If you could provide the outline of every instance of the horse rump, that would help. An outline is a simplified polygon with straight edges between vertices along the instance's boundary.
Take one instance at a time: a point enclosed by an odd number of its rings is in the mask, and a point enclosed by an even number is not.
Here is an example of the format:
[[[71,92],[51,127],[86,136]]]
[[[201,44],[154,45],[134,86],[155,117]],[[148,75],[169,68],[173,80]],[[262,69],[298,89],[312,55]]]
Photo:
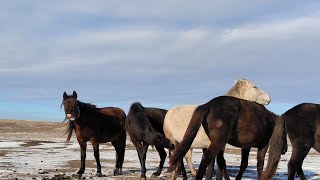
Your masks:
[[[154,129],[145,112],[145,108],[138,102],[136,102],[131,105],[128,115],[127,114],[126,127],[125,125],[126,130],[129,134],[131,139],[134,139],[135,141],[148,143],[150,145],[154,145],[158,147],[163,147],[169,149],[173,149],[174,145],[162,134],[158,132]]]
[[[196,108],[189,124],[182,141],[178,144],[174,152],[170,158],[168,172],[171,172],[176,169],[179,165],[179,164],[187,152],[190,148],[194,139],[196,136],[198,131],[201,126],[203,120],[207,113],[209,109],[209,104],[207,103],[202,105],[201,105]]]

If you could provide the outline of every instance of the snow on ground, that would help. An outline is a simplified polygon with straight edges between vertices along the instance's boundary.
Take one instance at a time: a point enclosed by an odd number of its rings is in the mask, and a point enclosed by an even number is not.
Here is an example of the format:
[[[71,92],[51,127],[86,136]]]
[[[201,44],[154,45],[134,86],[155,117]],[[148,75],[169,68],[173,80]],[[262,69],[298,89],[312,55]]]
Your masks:
[[[65,174],[71,177],[79,168],[80,160],[80,152],[78,144],[74,141],[66,146],[63,141],[54,141],[10,140],[0,139],[0,179],[12,179],[16,178],[21,179],[36,179],[51,178],[55,175],[60,174]],[[91,145],[89,143],[87,152],[86,171],[83,176],[87,178],[100,179],[139,179],[140,173],[140,165],[136,151],[128,139],[128,143],[123,168],[124,175],[117,177],[112,176],[113,169],[115,162],[115,152],[110,143],[100,145],[100,153],[103,177],[99,178],[94,177],[96,167]],[[320,161],[320,154],[312,150],[304,161],[303,169],[308,179],[320,179],[319,165]],[[238,153],[229,154],[225,154],[228,172],[233,180],[239,169],[241,158]],[[156,171],[159,161],[158,153],[150,147],[147,156],[147,177],[150,177],[152,173]],[[244,180],[256,179],[256,151],[252,150],[250,154],[249,165],[244,174]],[[286,179],[287,163],[291,155],[291,147],[283,157],[282,155],[277,174],[273,179]],[[202,150],[194,150],[193,155],[193,160],[197,169],[202,154]],[[166,172],[168,164],[168,158],[165,163],[165,167],[160,179],[169,179],[170,175]],[[226,148],[235,149],[239,149],[228,146]],[[189,179],[192,179],[189,172]]]

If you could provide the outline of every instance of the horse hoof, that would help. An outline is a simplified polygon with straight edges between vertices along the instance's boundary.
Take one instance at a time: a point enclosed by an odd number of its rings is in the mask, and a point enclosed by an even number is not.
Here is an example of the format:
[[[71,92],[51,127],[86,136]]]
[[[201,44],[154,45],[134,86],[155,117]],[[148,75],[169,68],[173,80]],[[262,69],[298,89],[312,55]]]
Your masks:
[[[96,177],[102,177],[102,173],[96,173]]]
[[[72,177],[79,178],[83,175],[82,174],[76,173],[77,174],[73,174]]]
[[[150,178],[157,178],[159,176],[156,174],[152,174]]]
[[[146,179],[146,176],[145,175],[141,175],[140,178],[141,179]]]
[[[116,168],[114,171],[114,176],[121,175],[122,175],[122,169],[120,168]]]

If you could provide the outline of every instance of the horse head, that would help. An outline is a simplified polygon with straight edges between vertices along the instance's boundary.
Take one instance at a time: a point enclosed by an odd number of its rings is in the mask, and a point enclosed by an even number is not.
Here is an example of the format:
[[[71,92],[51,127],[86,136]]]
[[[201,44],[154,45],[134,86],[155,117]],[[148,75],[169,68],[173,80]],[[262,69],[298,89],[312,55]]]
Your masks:
[[[78,105],[77,94],[74,90],[72,95],[68,95],[65,91],[63,94],[63,104],[66,116],[66,119],[70,119],[68,120],[73,121],[80,117],[80,110]]]
[[[226,95],[231,96],[233,96],[250,101],[253,101],[263,105],[267,105],[270,103],[271,99],[269,95],[265,92],[257,87],[252,81],[245,79],[240,79],[235,81],[235,86],[234,86],[228,91]]]

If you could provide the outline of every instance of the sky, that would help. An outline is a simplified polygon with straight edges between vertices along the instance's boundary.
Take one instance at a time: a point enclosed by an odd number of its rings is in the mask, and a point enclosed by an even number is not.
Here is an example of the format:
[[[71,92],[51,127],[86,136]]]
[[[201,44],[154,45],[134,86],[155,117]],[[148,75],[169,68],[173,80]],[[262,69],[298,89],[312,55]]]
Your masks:
[[[75,0],[65,1],[47,1],[33,0],[27,1],[9,0],[0,3],[0,119],[11,119],[57,121],[63,121],[65,114],[60,107],[64,90],[70,95],[74,89],[80,101],[91,103],[99,106],[119,106],[127,112],[133,102],[138,101],[147,107],[155,107],[169,109],[178,105],[190,104],[199,105],[207,102],[217,96],[225,94],[234,84],[235,80],[242,78],[249,79],[271,96],[271,103],[266,107],[279,115],[299,103],[306,102],[319,103],[320,51],[320,2],[315,0],[301,1],[278,0],[258,1],[251,0],[243,1],[238,0],[228,1],[193,1],[171,0],[153,1],[146,0],[130,1],[100,1],[96,0],[86,1]]]

